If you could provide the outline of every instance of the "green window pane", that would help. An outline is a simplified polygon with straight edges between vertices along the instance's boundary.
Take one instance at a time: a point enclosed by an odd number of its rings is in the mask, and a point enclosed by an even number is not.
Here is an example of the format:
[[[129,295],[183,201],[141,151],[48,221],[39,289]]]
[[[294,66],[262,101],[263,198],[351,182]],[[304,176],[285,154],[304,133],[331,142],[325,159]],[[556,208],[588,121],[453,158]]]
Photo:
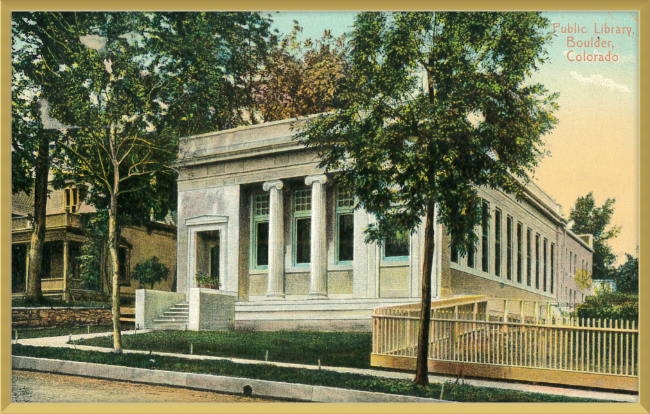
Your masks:
[[[523,241],[522,243],[523,231],[522,224],[518,222],[517,227],[517,282],[522,284],[522,259],[523,261],[522,247]]]
[[[337,205],[338,208],[349,208],[354,207],[354,196],[350,190],[339,186],[338,188]]]
[[[256,235],[257,238],[256,243],[256,266],[268,266],[268,258],[269,246],[268,242],[269,230],[269,222],[257,222]]]
[[[495,209],[495,225],[494,223],[495,239],[494,264],[495,268],[494,271],[496,276],[501,276],[501,211]]]
[[[535,271],[535,288],[538,289],[540,288],[540,236],[537,234],[535,237],[535,258],[536,262]]]
[[[310,263],[310,249],[311,227],[311,218],[302,218],[296,220],[296,264],[306,264]]]
[[[385,244],[385,248],[384,257],[401,257],[409,255],[409,238],[407,233],[402,231],[398,231],[394,237],[386,239]]]
[[[483,201],[481,210],[482,216],[482,220],[481,224],[482,228],[481,261],[481,267],[483,272],[489,272],[489,205],[487,201]]]
[[[300,190],[296,190],[295,195],[295,212],[306,212],[311,210],[311,189],[302,189]]]
[[[512,223],[512,218],[507,216],[506,229],[507,233],[506,237],[507,239],[506,243],[507,247],[506,266],[506,275],[508,280],[512,280]]]
[[[353,214],[348,214],[346,215],[339,215],[338,232],[338,240],[339,244],[338,249],[339,256],[338,261],[353,261],[353,243],[354,231]]]
[[[259,194],[255,195],[254,216],[265,216],[269,215],[270,207],[270,201],[269,194],[265,193],[266,194]]]
[[[527,259],[526,278],[526,282],[527,286],[531,286],[531,280],[532,250],[532,236],[531,229],[527,229],[526,242]]]
[[[451,248],[451,262],[456,263],[460,262],[459,261],[459,253],[456,244],[452,242],[451,245],[450,250]]]

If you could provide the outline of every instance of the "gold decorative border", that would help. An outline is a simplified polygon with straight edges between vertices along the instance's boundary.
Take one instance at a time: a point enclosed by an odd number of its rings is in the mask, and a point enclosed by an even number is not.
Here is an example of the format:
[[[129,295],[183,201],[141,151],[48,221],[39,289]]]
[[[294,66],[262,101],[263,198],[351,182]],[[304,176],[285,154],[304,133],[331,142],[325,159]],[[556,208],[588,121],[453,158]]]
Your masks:
[[[238,2],[189,0],[180,2],[166,0],[154,1],[113,1],[109,3],[72,0],[10,0],[0,2],[0,95],[1,99],[0,130],[0,185],[2,189],[0,196],[0,261],[2,273],[0,295],[0,413],[83,413],[87,412],[102,413],[183,413],[187,412],[204,413],[225,412],[244,413],[296,413],[300,412],[323,413],[371,413],[375,414],[396,412],[429,413],[434,412],[475,413],[546,413],[550,412],[601,413],[650,413],[650,269],[648,262],[650,255],[650,140],[650,29],[650,0],[599,0],[589,1],[569,0],[533,1],[511,0],[458,0],[432,1],[410,0],[398,3],[384,0],[365,0],[353,2],[340,0],[331,0],[326,3],[314,3],[292,0],[250,0],[244,4]],[[640,321],[640,404],[543,403],[539,404],[512,403],[474,404],[381,404],[371,403],[361,404],[249,403],[230,404],[129,403],[93,404],[87,403],[11,404],[11,313],[10,309],[11,299],[11,229],[10,212],[11,208],[10,107],[11,68],[10,63],[11,38],[10,23],[12,10],[58,10],[62,11],[95,10],[220,10],[260,10],[313,11],[336,10],[397,10],[397,5],[400,10],[455,10],[459,11],[480,10],[557,11],[638,11],[640,24],[639,46],[640,50],[640,93],[639,106],[640,138],[639,142],[640,188]]]

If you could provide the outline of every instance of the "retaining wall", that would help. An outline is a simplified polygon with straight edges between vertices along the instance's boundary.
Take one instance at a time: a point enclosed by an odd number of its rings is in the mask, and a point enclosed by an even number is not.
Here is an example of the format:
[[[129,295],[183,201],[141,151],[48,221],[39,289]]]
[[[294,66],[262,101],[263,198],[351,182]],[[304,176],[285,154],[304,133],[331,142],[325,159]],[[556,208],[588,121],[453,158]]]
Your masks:
[[[17,307],[12,309],[12,328],[62,326],[108,325],[112,324],[111,313],[111,308],[77,307],[41,307],[35,308]]]

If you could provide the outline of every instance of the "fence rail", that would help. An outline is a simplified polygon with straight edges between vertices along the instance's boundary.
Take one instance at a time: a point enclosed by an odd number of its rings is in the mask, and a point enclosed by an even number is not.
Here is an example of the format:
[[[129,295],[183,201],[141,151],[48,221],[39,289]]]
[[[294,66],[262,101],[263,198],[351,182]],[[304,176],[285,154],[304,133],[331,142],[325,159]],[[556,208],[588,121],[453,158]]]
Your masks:
[[[487,307],[474,306],[473,312],[461,312],[457,309],[433,309],[430,328],[428,359],[434,361],[474,364],[488,364],[493,366],[555,370],[623,377],[638,377],[638,331],[636,321],[567,318],[551,316],[550,312],[543,318],[539,315],[509,314],[505,312],[499,315],[489,311]],[[373,315],[373,355],[407,358],[416,358],[420,319],[420,312],[415,310],[382,308]]]

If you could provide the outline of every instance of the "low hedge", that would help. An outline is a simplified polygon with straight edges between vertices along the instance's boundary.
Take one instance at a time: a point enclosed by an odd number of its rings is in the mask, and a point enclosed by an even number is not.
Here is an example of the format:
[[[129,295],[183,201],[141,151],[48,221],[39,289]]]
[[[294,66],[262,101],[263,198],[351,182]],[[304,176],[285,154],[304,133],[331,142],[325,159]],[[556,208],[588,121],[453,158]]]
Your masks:
[[[605,319],[638,321],[638,295],[618,292],[600,292],[598,295],[585,297],[585,302],[576,307],[575,314],[578,318],[588,318]]]

